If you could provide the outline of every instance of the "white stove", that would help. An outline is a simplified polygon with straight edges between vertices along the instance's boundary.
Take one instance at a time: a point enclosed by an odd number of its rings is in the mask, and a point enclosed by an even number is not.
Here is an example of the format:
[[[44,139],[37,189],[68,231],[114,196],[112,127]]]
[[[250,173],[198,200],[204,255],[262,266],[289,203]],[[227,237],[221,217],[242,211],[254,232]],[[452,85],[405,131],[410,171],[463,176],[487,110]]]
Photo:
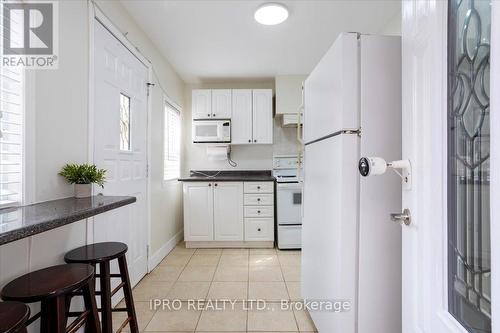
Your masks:
[[[298,168],[299,160],[297,155],[277,155],[273,157],[273,175],[276,179],[277,183],[277,240],[278,248],[283,249],[301,249],[302,216],[302,185],[299,181],[299,176],[300,172]]]

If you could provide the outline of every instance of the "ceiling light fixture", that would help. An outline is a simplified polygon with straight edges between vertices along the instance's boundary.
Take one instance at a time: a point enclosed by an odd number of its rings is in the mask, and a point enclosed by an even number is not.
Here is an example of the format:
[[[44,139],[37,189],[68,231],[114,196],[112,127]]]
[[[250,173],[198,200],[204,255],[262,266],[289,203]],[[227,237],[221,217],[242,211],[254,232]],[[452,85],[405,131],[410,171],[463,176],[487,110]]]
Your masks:
[[[287,19],[289,14],[288,9],[284,5],[276,3],[267,3],[260,6],[255,12],[254,17],[257,22],[264,25],[275,25],[279,24],[283,22]]]

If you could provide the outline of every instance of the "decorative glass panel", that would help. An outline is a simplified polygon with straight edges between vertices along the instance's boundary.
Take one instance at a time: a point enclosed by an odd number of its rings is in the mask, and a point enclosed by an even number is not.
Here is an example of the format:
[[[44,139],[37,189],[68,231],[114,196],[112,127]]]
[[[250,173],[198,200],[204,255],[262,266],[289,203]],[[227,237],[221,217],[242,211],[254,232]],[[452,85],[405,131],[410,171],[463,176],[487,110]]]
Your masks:
[[[131,151],[130,130],[130,97],[120,93],[120,150]]]
[[[449,312],[470,332],[491,332],[491,300],[490,223],[490,161],[489,89],[491,14],[490,1],[478,0],[450,0],[448,18],[448,173],[448,302]]]

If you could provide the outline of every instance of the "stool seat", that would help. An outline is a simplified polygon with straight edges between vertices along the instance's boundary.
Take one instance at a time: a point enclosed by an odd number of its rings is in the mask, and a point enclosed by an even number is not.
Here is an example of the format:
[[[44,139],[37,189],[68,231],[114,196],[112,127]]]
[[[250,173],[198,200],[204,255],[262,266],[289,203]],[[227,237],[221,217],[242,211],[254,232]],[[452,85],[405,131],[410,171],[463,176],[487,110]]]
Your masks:
[[[94,269],[91,265],[83,264],[64,264],[50,267],[43,269],[31,272],[13,280],[4,287],[1,292],[1,298],[5,300],[21,301],[25,303],[30,303],[40,301],[44,299],[61,295],[80,288],[88,283],[94,277]]]
[[[97,243],[83,246],[75,249],[67,253],[64,258],[67,263],[87,263],[92,264],[104,262],[116,259],[123,256],[127,252],[128,248],[126,244],[119,242],[100,242],[102,243]]]
[[[28,320],[30,313],[30,309],[26,304],[19,302],[0,302],[0,333],[12,333],[19,332],[20,330],[25,328],[25,325]]]

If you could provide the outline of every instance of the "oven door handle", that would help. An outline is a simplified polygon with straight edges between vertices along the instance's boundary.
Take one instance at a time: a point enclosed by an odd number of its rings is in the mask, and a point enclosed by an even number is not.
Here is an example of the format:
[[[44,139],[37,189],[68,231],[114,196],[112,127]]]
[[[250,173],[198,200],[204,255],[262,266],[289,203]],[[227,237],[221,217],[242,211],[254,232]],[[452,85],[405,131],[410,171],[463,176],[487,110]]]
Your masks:
[[[278,189],[293,189],[302,190],[302,186],[303,187],[300,183],[278,183],[277,186]]]

